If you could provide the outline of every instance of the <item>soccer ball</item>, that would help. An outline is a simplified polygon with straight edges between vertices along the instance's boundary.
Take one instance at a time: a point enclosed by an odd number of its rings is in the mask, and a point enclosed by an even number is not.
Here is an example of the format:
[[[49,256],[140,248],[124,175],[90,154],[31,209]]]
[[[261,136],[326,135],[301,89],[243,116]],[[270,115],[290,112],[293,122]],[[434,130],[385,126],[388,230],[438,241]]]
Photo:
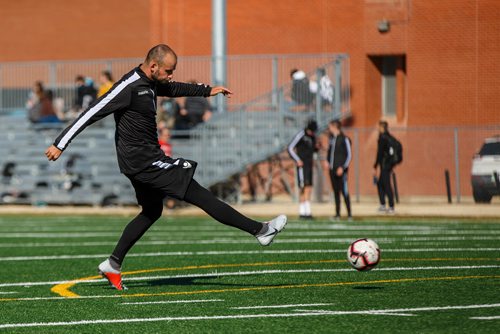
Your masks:
[[[353,242],[349,247],[347,253],[347,259],[350,264],[354,268],[359,271],[368,271],[372,269],[379,263],[380,259],[380,252],[379,247],[376,242],[370,239],[359,239]]]

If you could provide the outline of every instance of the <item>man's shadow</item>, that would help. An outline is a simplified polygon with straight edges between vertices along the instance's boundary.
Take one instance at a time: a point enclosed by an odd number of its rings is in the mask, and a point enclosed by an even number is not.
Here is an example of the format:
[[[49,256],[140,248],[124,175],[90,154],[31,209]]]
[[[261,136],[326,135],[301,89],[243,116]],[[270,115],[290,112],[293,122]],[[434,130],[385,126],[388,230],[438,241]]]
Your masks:
[[[167,286],[211,286],[234,287],[262,287],[288,285],[294,283],[274,284],[253,284],[225,283],[218,281],[213,281],[222,277],[215,274],[214,275],[201,277],[185,277],[173,278],[157,279],[146,281],[127,281],[125,277],[124,281],[124,285],[130,288],[150,287]],[[101,285],[104,283],[96,284],[95,285]]]

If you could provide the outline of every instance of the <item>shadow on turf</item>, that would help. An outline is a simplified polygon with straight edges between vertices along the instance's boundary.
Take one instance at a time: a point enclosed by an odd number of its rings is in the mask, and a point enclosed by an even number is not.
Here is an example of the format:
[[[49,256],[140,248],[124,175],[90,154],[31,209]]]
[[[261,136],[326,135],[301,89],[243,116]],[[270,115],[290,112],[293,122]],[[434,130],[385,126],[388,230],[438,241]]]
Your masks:
[[[140,287],[144,287],[151,286],[149,287],[164,286],[195,286],[199,285],[204,286],[224,286],[243,287],[247,287],[251,286],[255,287],[268,286],[280,286],[281,284],[272,285],[266,284],[236,284],[216,282],[211,282],[208,280],[219,279],[220,277],[216,275],[211,276],[190,278],[178,278],[160,279],[149,281],[144,282],[140,282],[128,281],[124,280],[124,284],[129,288]],[[103,286],[100,284],[95,284],[95,286]]]

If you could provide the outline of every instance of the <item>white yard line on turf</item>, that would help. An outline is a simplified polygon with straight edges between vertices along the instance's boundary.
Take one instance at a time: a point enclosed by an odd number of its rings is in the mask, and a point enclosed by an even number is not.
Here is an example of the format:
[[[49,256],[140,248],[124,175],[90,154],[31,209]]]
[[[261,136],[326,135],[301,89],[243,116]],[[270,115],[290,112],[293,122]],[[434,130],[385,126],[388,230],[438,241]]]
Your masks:
[[[349,268],[325,269],[316,269],[312,269],[270,270],[248,271],[224,272],[215,272],[192,274],[166,275],[130,277],[128,275],[124,276],[124,281],[164,280],[168,279],[191,278],[217,277],[232,276],[262,275],[279,274],[310,273],[348,272],[352,272],[354,269]],[[500,268],[500,265],[484,265],[482,266],[444,266],[398,267],[383,267],[375,269],[378,271],[415,271],[438,270],[491,269]],[[22,286],[26,287],[74,283],[74,280],[68,280],[66,281],[25,282],[0,283],[0,287],[7,287]],[[105,279],[96,279],[94,280],[83,280],[76,282],[79,284],[86,283],[105,282]],[[17,300],[37,300],[37,297],[29,298],[20,298]],[[40,301],[49,298],[59,298],[57,297],[40,297]],[[85,298],[91,298],[94,296],[89,296]],[[96,296],[95,298],[99,297],[103,296]]]
[[[45,322],[25,323],[1,324],[0,328],[44,327],[66,326],[70,326],[94,324],[138,323],[149,322],[176,321],[216,320],[239,319],[266,318],[280,318],[297,317],[320,316],[345,315],[357,315],[361,314],[376,315],[381,315],[402,312],[436,311],[445,310],[452,310],[475,309],[500,307],[500,304],[484,304],[482,305],[470,305],[456,306],[434,307],[416,308],[377,310],[345,311],[334,311],[314,312],[294,313],[272,314],[255,314],[233,315],[194,316],[174,317],[140,318],[118,319],[105,319],[85,320],[62,322]]]
[[[500,315],[498,316],[492,316],[476,317],[471,317],[468,319],[481,320],[500,320]]]
[[[4,295],[15,294],[19,293],[16,291],[0,291],[0,295]]]
[[[183,256],[203,256],[226,255],[266,254],[306,254],[345,253],[346,249],[292,249],[288,250],[249,250],[227,251],[189,251],[167,252],[135,253],[128,254],[128,257],[140,257]],[[33,261],[56,260],[61,260],[68,259],[73,260],[80,259],[101,258],[109,256],[109,254],[69,254],[67,255],[30,256],[20,256],[0,257],[0,262],[11,261]],[[418,248],[412,249],[408,248],[396,249],[388,249],[382,250],[386,253],[396,252],[401,253],[439,252],[479,252],[500,251],[500,248]]]
[[[161,304],[174,304],[201,303],[218,302],[222,302],[225,300],[219,299],[210,299],[208,300],[176,300],[162,301],[142,302],[125,302],[120,304],[123,305],[142,305]]]
[[[43,238],[47,239],[68,238],[92,238],[115,237],[120,233],[118,230],[114,232],[5,232],[1,233],[0,238],[4,239],[21,238]],[[423,235],[429,236],[438,235],[446,235],[465,236],[472,235],[479,236],[500,235],[500,231],[492,230],[494,231],[419,231],[409,232],[407,231],[380,233],[369,232],[374,235],[379,235],[388,237],[400,235],[406,236],[411,234],[416,236]],[[203,237],[237,237],[241,236],[241,232],[223,231],[201,231],[185,232],[171,231],[167,232],[159,231],[152,231],[155,236],[170,237],[175,236],[179,237],[186,236],[193,236],[194,232],[196,236]],[[299,237],[303,236],[314,237],[343,235],[352,235],[354,232],[338,232],[334,230],[328,231],[287,231],[286,236]],[[356,232],[358,234],[364,232]]]
[[[308,307],[323,306],[334,305],[331,303],[314,303],[310,304],[294,304],[274,305],[267,305],[251,306],[235,307],[231,307],[231,309],[237,309],[241,310],[252,309],[266,309],[285,308],[304,307]]]
[[[155,240],[158,238],[149,237],[149,240],[144,240],[139,242],[140,245],[187,245],[210,244],[253,244],[257,243],[254,239],[248,238],[243,239],[239,238],[223,239],[224,238],[211,239],[189,240]],[[422,242],[426,244],[429,242],[454,241],[479,241],[500,240],[500,237],[435,237],[431,238],[423,237],[412,238],[405,237],[401,238],[377,238],[377,242],[392,243],[396,242],[401,243],[417,243]],[[114,241],[106,241],[98,242],[94,241],[84,242],[76,242],[72,243],[68,242],[50,243],[0,243],[0,248],[33,248],[56,247],[101,246],[116,245],[116,240]],[[286,238],[286,235],[280,235],[279,244],[318,243],[347,243],[352,242],[355,238]]]
[[[398,313],[390,312],[370,311],[358,311],[360,312],[355,314],[371,315],[375,315],[396,316],[403,316],[408,317],[415,316],[414,314],[408,313]],[[320,310],[300,309],[295,309],[292,311],[301,313],[308,312],[315,312],[315,313],[328,315],[335,311],[324,310]]]
[[[451,231],[449,232],[464,231],[470,232],[491,231],[500,232],[498,229],[484,228],[479,229],[475,228],[463,227],[459,228],[443,226],[385,226],[375,225],[369,226],[353,225],[349,226],[337,225],[325,225],[317,224],[311,225],[297,224],[292,222],[286,228],[290,230],[305,230],[312,231],[316,230],[351,231],[390,232],[391,231],[400,232],[404,231],[411,232],[417,231],[422,232],[442,232]],[[11,232],[42,232],[47,231],[72,232],[79,231],[83,232],[110,231],[121,230],[124,226],[123,224],[97,225],[74,224],[74,221],[65,225],[60,224],[56,225],[37,224],[35,225],[22,225],[16,224],[7,226],[5,225],[0,225],[0,231]],[[216,223],[208,225],[172,225],[168,223],[163,225],[157,225],[152,229],[156,231],[174,232],[178,231],[183,232],[208,231],[229,231],[224,226]]]

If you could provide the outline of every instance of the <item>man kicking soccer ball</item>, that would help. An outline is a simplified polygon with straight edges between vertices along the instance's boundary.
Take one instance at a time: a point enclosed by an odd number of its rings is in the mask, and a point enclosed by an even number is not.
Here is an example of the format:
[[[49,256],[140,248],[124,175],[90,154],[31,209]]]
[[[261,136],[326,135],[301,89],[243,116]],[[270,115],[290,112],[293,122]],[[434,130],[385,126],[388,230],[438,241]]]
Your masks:
[[[57,137],[53,145],[48,148],[45,153],[49,161],[56,161],[72,140],[86,127],[113,112],[116,124],[115,141],[120,172],[129,178],[135,190],[137,199],[142,211],[126,227],[111,256],[98,266],[99,273],[107,278],[110,284],[118,290],[124,290],[121,275],[121,265],[128,251],[142,236],[162,214],[164,199],[166,195],[198,206],[219,222],[247,232],[256,237],[261,246],[269,245],[277,234],[284,229],[287,219],[285,215],[281,215],[268,222],[261,223],[244,216],[225,203],[216,198],[212,193],[200,185],[193,177],[197,165],[195,161],[178,158],[166,157],[158,143],[156,124],[156,96],[178,97],[183,96],[212,96],[220,94],[230,97],[232,93],[228,88],[172,82],[177,63],[177,56],[169,46],[161,44],[154,47],[149,51],[143,64],[126,74],[104,95],[97,100]]]

